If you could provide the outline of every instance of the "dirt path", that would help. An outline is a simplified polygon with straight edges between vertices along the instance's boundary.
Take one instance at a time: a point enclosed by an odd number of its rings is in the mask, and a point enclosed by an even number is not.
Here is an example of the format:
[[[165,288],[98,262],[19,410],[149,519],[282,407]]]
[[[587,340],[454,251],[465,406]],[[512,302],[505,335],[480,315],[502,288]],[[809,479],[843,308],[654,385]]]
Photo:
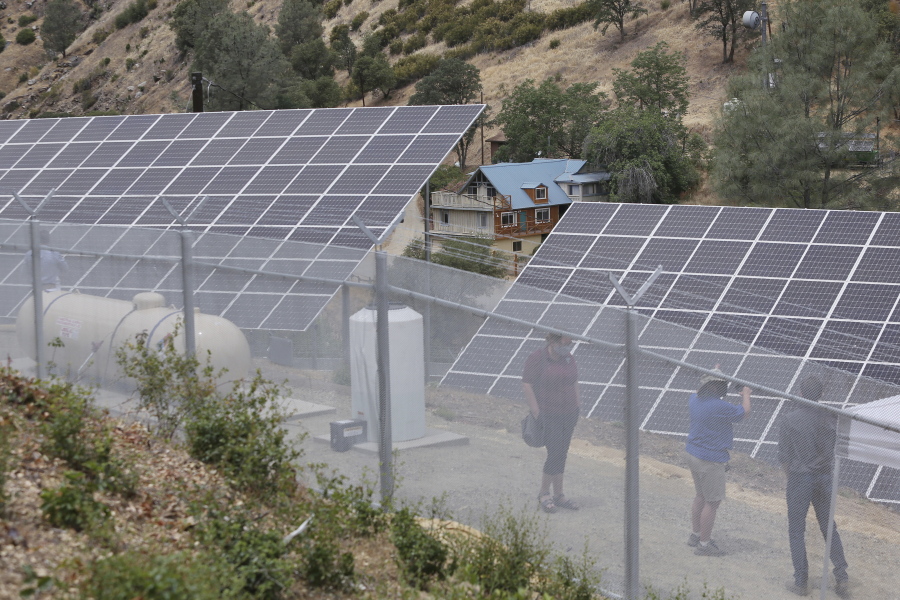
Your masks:
[[[748,458],[736,457],[727,499],[720,510],[713,536],[729,554],[721,558],[696,557],[685,544],[689,530],[689,507],[694,492],[689,472],[674,460],[659,460],[678,456],[678,440],[642,438],[641,477],[641,582],[666,592],[686,583],[697,599],[705,583],[711,588],[724,587],[729,598],[776,599],[796,597],[783,590],[792,570],[787,538],[785,501],[778,471]],[[469,446],[421,449],[399,453],[397,496],[406,501],[425,501],[442,496],[455,519],[477,527],[482,517],[504,507],[534,511],[544,450],[526,447],[515,431],[515,419],[522,408],[502,400],[430,390],[426,419],[429,428],[444,429],[470,437]],[[623,542],[624,453],[616,445],[621,432],[611,425],[583,421],[576,432],[567,466],[566,493],[581,502],[582,510],[544,516],[550,540],[559,550],[580,556],[586,543],[599,566],[605,567],[604,588],[620,593],[624,573]],[[849,493],[838,498],[837,521],[847,552],[854,598],[900,599],[900,514]],[[366,468],[372,481],[378,471],[377,456],[357,451],[334,453],[327,444],[307,440],[304,444],[307,460],[325,462],[356,481]],[[349,417],[349,400],[339,391],[297,389],[295,397],[337,407],[339,413],[292,423],[292,430],[326,435],[329,421]],[[819,577],[824,544],[811,517],[807,529],[811,576]]]

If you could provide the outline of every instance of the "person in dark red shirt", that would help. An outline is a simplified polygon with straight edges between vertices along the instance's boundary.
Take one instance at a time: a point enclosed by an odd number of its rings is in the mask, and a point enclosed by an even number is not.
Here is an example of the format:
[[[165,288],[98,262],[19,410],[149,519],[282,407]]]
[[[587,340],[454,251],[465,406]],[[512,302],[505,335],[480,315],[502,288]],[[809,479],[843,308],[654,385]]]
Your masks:
[[[580,410],[577,363],[571,353],[572,339],[558,334],[551,333],[546,336],[546,346],[532,353],[526,361],[522,374],[523,390],[533,417],[543,420],[547,452],[539,498],[540,507],[546,512],[555,513],[560,507],[576,511],[580,505],[565,496],[563,489],[563,478],[568,450]]]

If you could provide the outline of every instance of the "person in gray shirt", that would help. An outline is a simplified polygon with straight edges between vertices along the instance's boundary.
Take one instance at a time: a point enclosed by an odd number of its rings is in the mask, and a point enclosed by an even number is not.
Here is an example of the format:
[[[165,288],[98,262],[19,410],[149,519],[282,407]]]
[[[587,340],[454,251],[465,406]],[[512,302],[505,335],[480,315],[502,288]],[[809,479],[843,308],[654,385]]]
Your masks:
[[[61,284],[61,275],[68,270],[68,266],[64,258],[60,253],[44,247],[50,244],[50,232],[46,230],[41,230],[40,235],[42,248],[40,252],[41,266],[41,280],[42,286],[45,291],[55,291],[59,289]],[[25,255],[26,266],[30,264],[32,255],[31,249]]]
[[[778,440],[778,453],[779,461],[787,475],[786,498],[787,502],[789,539],[795,578],[786,584],[787,591],[800,595],[808,595],[808,563],[805,542],[806,519],[810,505],[812,505],[822,534],[827,538],[830,511],[833,461],[836,438],[836,419],[830,412],[811,406],[802,405],[788,412],[781,421]],[[830,554],[836,581],[835,590],[840,598],[850,598],[846,560],[840,536],[834,526]],[[799,395],[809,400],[819,401],[823,393],[823,384],[818,377],[809,377],[802,382],[799,388]]]

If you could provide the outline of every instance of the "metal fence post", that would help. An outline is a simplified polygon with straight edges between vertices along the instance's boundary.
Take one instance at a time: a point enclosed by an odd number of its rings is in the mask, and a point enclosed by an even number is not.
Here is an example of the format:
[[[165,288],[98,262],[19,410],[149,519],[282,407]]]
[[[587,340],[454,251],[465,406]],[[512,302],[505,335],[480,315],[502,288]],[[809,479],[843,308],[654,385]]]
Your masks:
[[[626,433],[625,506],[625,563],[626,599],[637,600],[640,596],[639,567],[639,428],[641,420],[639,405],[639,396],[637,336],[637,316],[632,305],[628,305],[626,315],[625,339],[626,395],[624,410],[624,418]]]
[[[43,322],[43,290],[41,264],[40,223],[35,214],[30,216],[31,259],[31,267],[33,283],[33,295],[35,342],[36,378],[43,379],[45,372],[45,356]]]
[[[387,271],[387,255],[382,249],[375,252],[376,268],[376,327],[377,349],[377,366],[379,386],[379,405],[380,439],[379,449],[380,467],[380,485],[382,502],[387,502],[392,497],[393,491],[391,410],[390,401],[389,318],[389,309]]]
[[[662,272],[661,265],[633,295],[628,294],[615,277],[610,272],[609,280],[626,303],[625,346],[626,389],[624,411],[626,435],[625,500],[624,510],[625,514],[625,599],[630,600],[640,600],[639,539],[639,430],[641,419],[639,401],[638,361],[640,354],[637,336],[638,323],[634,306]]]
[[[341,297],[342,309],[342,350],[343,362],[349,373],[350,363],[350,336],[349,329],[350,307],[350,288],[345,282],[341,287],[342,293]]]
[[[431,235],[431,211],[430,188],[430,179],[425,186],[424,218],[425,224],[424,230],[425,246],[425,274],[426,294],[431,295],[431,246],[432,242]],[[423,319],[424,357],[425,363],[424,373],[426,384],[429,380],[431,357],[431,303],[426,301],[423,311]]]
[[[29,214],[30,240],[32,259],[31,263],[33,296],[36,370],[35,374],[38,379],[42,379],[45,374],[45,350],[43,320],[43,288],[41,262],[40,224],[37,214],[41,207],[54,196],[56,190],[51,190],[47,196],[33,209],[24,201],[18,193],[12,193],[15,198]]]
[[[182,276],[185,336],[185,351],[187,356],[193,356],[196,352],[196,336],[193,279],[193,236],[191,231],[184,226],[180,232],[182,259]]]

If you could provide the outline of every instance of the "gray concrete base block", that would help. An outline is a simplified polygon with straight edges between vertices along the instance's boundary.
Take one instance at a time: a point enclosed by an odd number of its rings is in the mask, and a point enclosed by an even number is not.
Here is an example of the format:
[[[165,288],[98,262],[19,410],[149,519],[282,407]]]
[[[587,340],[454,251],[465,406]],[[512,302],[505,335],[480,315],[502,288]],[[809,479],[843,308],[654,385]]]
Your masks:
[[[392,446],[394,450],[401,451],[429,447],[441,447],[464,446],[469,444],[469,437],[444,430],[434,429],[426,429],[426,434],[421,438],[399,442],[394,442]],[[352,449],[361,452],[374,454],[378,453],[378,442],[365,442],[352,446]],[[315,442],[330,444],[330,435],[321,435],[312,437]]]

